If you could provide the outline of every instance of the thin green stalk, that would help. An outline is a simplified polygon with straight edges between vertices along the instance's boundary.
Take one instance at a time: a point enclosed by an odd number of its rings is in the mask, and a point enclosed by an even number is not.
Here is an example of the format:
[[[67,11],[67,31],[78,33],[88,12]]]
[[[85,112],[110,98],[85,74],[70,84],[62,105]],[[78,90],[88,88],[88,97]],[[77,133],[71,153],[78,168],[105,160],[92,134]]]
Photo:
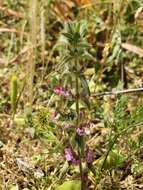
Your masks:
[[[106,153],[103,163],[100,170],[101,172],[102,170],[103,169],[106,162],[108,156],[112,149],[118,138],[120,134],[116,134],[113,141],[110,146]]]
[[[79,85],[78,76],[77,69],[78,63],[76,60],[76,73],[75,80],[76,90],[75,88],[76,92],[76,101],[75,99],[76,103],[76,111],[77,115],[76,122],[76,128],[80,127],[79,126],[79,120],[80,116],[79,109]],[[83,174],[82,161],[82,157],[80,149],[80,146],[78,149],[78,152],[80,160],[79,168],[80,172],[81,182],[81,190],[84,190],[84,181],[83,176],[84,178]]]
[[[16,111],[17,106],[16,105],[17,97],[18,89],[17,76],[15,75],[13,75],[11,81],[11,100],[12,114],[12,120],[14,120],[14,118]]]
[[[84,179],[82,178],[84,178],[83,174],[82,161],[80,150],[79,148],[78,152],[80,160],[79,167],[80,172],[81,184],[81,190],[84,190]]]
[[[77,128],[79,125],[79,90],[78,77],[76,72],[76,111],[77,115],[76,124]]]
[[[26,85],[26,78],[25,76],[24,80],[21,90],[19,93],[19,94],[16,101],[16,109],[18,105],[18,104],[23,92],[24,92],[24,89]],[[15,114],[13,115],[13,119],[14,121]]]
[[[113,142],[112,142],[107,151],[105,155],[105,157],[101,166],[100,171],[101,172],[102,172],[102,168],[103,169],[106,162],[107,158],[111,151],[113,147],[117,141],[117,140],[120,135],[120,133],[119,133],[115,135],[114,138]],[[95,190],[97,189],[97,185],[100,183],[101,177],[100,178],[98,182],[95,187]]]
[[[26,83],[26,78],[24,78],[24,82],[22,86],[21,91],[20,91],[15,103],[15,111],[12,116],[12,120],[14,121],[17,107],[20,99],[25,87]]]

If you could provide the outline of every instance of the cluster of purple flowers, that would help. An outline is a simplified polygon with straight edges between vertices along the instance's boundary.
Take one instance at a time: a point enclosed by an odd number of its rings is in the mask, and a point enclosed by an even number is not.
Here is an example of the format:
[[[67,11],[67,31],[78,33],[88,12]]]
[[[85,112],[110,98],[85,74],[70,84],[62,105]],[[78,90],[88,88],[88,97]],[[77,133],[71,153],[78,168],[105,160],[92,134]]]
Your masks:
[[[90,123],[86,123],[84,124],[83,124],[79,127],[76,129],[77,134],[80,136],[88,135],[89,134],[87,130],[90,128]],[[64,125],[64,129],[68,129],[72,127],[70,124],[66,123]]]
[[[89,135],[88,134],[87,129],[91,128],[90,127],[90,123],[87,123],[83,124],[79,127],[78,127],[76,131],[79,136]]]
[[[78,165],[80,162],[80,160],[76,159],[77,156],[76,155],[72,149],[73,148],[66,148],[65,151],[65,157],[67,161],[75,165]],[[85,161],[89,164],[93,162],[94,158],[93,152],[91,150],[87,150],[85,153]]]
[[[69,162],[75,165],[79,165],[80,163],[80,159],[79,161],[78,157],[71,147],[70,148],[66,148],[65,151],[65,159]],[[88,135],[89,133],[87,132],[91,125],[89,124],[91,123],[85,123],[81,125],[76,129],[76,133],[80,136]],[[54,93],[58,95],[60,95],[65,97],[69,97],[70,95],[69,91],[68,91],[62,87],[55,87],[54,89]],[[93,153],[92,151],[88,149],[88,150],[85,151],[85,158],[84,156],[85,161],[89,164],[92,163],[94,158]],[[65,123],[63,127],[65,128],[63,129],[67,129],[71,128],[71,125],[67,123]],[[56,113],[55,112],[52,116],[52,117],[54,121],[56,117]],[[80,115],[82,117],[84,117],[85,112],[81,112]]]
[[[67,90],[62,87],[55,87],[54,89],[54,93],[58,95],[61,95],[65,97],[69,97],[70,95],[70,94]]]

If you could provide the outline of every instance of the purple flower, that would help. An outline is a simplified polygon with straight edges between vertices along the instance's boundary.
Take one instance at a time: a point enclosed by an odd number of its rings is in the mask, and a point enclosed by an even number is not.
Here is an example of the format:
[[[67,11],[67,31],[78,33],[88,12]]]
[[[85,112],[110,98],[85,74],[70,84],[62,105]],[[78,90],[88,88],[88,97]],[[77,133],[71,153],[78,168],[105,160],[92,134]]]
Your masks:
[[[82,124],[79,128],[78,127],[76,131],[79,136],[88,135],[90,134],[90,129],[89,131],[90,125],[90,123],[86,123]]]
[[[64,90],[63,92],[63,96],[68,97],[70,96],[70,93],[69,92]]]
[[[55,87],[54,89],[54,93],[59,94],[61,93],[61,91],[60,87]]]
[[[80,161],[75,158],[74,155],[74,154],[71,148],[66,148],[65,151],[65,157],[68,162],[70,162],[75,165],[79,165]]]
[[[67,123],[64,124],[64,129],[67,129],[71,127],[71,125]]]
[[[88,150],[86,153],[85,159],[87,163],[92,163],[94,158],[93,153],[91,150]]]
[[[55,87],[54,89],[54,93],[58,94],[56,95],[61,95],[65,97],[69,97],[70,95],[70,93],[62,87]]]
[[[77,128],[77,130],[76,131],[79,136],[83,136],[87,133],[85,133],[85,128],[81,127],[83,128]]]
[[[73,153],[71,149],[72,148],[66,148],[65,151],[65,157],[67,161],[73,161],[74,158]]]
[[[80,163],[80,160],[78,160],[74,158],[72,161],[72,164],[77,165],[81,164]]]

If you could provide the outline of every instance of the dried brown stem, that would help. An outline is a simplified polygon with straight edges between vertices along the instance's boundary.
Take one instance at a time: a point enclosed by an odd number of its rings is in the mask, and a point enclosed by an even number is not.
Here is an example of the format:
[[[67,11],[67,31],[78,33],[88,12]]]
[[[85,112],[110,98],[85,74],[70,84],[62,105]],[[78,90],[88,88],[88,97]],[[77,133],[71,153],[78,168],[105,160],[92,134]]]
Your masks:
[[[91,97],[103,96],[116,95],[120,94],[133,93],[138,93],[143,92],[143,88],[137,88],[133,89],[128,89],[116,91],[106,92],[97,93],[91,94]]]

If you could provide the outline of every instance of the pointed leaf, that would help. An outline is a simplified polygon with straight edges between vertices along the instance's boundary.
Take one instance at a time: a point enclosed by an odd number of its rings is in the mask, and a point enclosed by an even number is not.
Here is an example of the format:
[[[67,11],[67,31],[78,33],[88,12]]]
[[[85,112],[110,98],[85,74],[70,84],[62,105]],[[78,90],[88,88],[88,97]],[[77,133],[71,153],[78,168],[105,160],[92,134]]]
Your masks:
[[[90,96],[90,92],[88,84],[86,79],[84,75],[80,75],[79,78],[80,76],[81,83],[84,90],[86,96]]]
[[[82,97],[81,98],[83,103],[90,111],[90,105],[89,98],[85,96],[84,96]]]
[[[73,38],[72,34],[68,33],[62,33],[62,35],[63,35],[68,39],[73,40]]]

